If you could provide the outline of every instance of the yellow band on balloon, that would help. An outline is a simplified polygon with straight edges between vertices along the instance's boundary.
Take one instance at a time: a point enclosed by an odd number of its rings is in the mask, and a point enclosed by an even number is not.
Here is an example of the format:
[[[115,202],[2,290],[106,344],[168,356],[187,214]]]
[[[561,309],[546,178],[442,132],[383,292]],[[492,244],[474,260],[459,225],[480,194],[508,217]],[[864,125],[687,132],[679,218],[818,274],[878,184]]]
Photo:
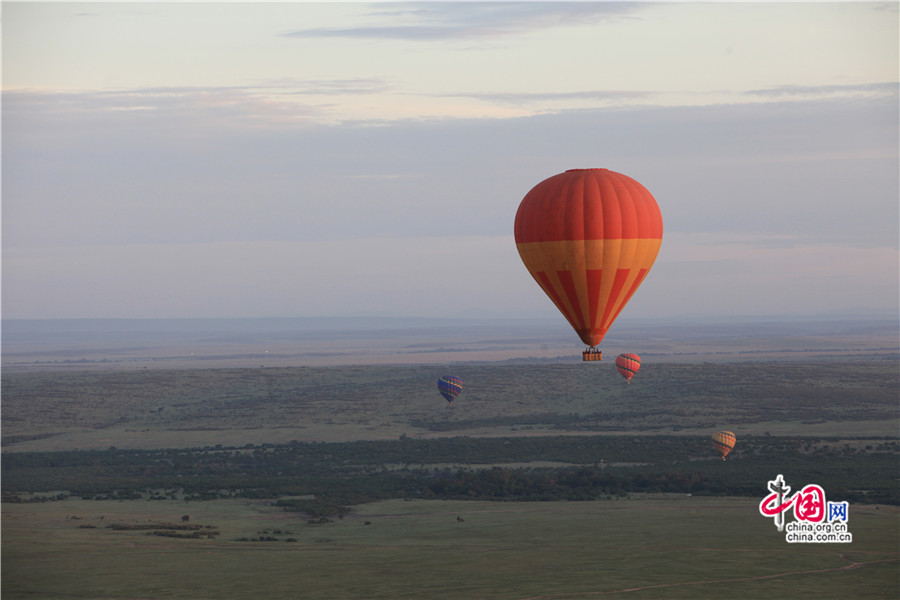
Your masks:
[[[661,238],[637,238],[633,239],[612,239],[519,243],[517,247],[523,263],[541,287],[551,298],[585,343],[592,346],[599,344],[608,329],[644,278],[657,257],[661,244]]]

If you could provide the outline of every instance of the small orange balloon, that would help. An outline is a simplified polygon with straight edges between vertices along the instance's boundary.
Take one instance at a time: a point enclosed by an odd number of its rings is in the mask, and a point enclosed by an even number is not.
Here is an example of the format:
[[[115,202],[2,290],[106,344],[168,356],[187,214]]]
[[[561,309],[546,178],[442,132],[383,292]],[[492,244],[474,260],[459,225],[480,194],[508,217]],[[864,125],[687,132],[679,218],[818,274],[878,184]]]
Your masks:
[[[719,431],[721,432],[716,432],[712,435],[713,445],[717,452],[721,454],[723,462],[735,445],[736,439],[734,433],[727,431]]]
[[[616,359],[615,363],[618,371],[626,379],[626,383],[630,383],[631,378],[635,375],[640,368],[641,364],[639,355],[634,354],[620,354]]]

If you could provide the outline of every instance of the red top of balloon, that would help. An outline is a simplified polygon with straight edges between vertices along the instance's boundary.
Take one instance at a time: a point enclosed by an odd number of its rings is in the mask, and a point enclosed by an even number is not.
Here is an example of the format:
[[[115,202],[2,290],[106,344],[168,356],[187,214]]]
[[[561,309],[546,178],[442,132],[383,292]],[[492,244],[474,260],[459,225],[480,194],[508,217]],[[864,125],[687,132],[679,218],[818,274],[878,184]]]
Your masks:
[[[515,223],[515,236],[517,243],[584,240],[591,239],[662,239],[662,218],[656,201],[644,186],[628,176],[603,168],[587,169],[571,169],[540,182],[525,196],[517,212]]]

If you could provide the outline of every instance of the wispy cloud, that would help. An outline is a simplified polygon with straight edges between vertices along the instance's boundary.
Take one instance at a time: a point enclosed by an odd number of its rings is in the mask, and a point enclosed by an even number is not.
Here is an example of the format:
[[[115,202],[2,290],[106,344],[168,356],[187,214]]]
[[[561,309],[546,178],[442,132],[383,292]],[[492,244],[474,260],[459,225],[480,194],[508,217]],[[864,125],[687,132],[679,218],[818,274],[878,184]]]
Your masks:
[[[384,78],[374,77],[364,77],[366,78],[314,80],[306,80],[291,78],[261,81],[255,89],[280,90],[290,94],[329,95],[362,95],[390,93],[396,90],[397,86]]]
[[[156,119],[164,117],[173,123],[220,121],[224,119],[233,119],[234,123],[279,120],[313,120],[326,118],[328,106],[324,101],[288,99],[284,96],[305,96],[373,93],[373,82],[307,82],[304,87],[283,88],[248,86],[165,87],[119,90],[54,91],[8,90],[3,93],[4,116],[13,119],[38,114],[47,119],[97,116],[110,119],[117,114],[138,118],[141,113]]]
[[[659,93],[654,92],[631,90],[587,90],[585,91],[533,93],[499,92],[442,94],[441,97],[455,97],[470,98],[490,102],[523,105],[546,102],[589,101],[602,102],[618,102],[651,98]]]
[[[387,20],[391,23],[350,27],[298,29],[280,35],[289,38],[359,38],[416,41],[433,41],[462,40],[505,36],[556,27],[591,24],[605,19],[618,18],[642,10],[640,3],[589,2],[563,3],[490,3],[442,2],[421,4],[399,4],[387,3],[374,6],[369,16],[378,22]]]
[[[900,81],[861,84],[808,86],[786,85],[768,88],[749,90],[743,94],[752,97],[775,98],[782,100],[790,98],[798,98],[807,99],[811,98],[860,96],[871,97],[897,97],[900,90]]]

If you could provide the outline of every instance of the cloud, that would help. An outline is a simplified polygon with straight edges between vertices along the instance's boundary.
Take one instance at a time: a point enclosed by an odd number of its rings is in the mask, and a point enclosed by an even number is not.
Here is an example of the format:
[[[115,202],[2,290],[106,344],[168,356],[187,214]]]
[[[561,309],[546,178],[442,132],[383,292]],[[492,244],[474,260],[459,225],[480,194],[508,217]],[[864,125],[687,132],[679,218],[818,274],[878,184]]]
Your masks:
[[[259,115],[278,107],[221,98],[218,110],[199,109],[209,90],[187,99],[176,90],[155,95],[99,94],[94,105],[89,95],[14,95],[4,104],[3,246],[17,245],[331,240],[376,236],[397,237],[506,234],[511,228],[511,215],[526,192],[541,180],[571,167],[605,167],[631,175],[646,185],[661,202],[667,232],[759,232],[867,247],[898,247],[898,113],[895,99],[839,100],[682,108],[644,108],[570,111],[518,119],[453,119],[328,126],[301,120],[268,121]],[[111,106],[144,106],[154,98],[163,104],[198,103],[196,112],[173,110],[109,110]]]
[[[545,102],[566,102],[574,100],[589,100],[603,103],[612,102],[619,104],[625,101],[646,100],[658,95],[658,92],[653,92],[634,90],[586,90],[586,91],[530,93],[503,92],[442,94],[443,97],[459,97],[472,98],[492,102],[522,105],[528,105]],[[555,112],[561,112],[558,108]]]
[[[390,84],[381,78],[370,77],[364,78],[333,80],[284,80],[277,82],[271,87],[281,87],[291,94],[328,95],[365,95],[385,93],[396,91],[396,85]]]
[[[895,81],[861,84],[829,85],[810,86],[788,85],[745,91],[744,95],[748,97],[757,97],[769,99],[774,98],[782,100],[791,98],[798,99],[844,98],[858,97],[867,98],[891,97],[896,98],[900,89],[900,83]]]
[[[629,3],[595,2],[557,3],[442,3],[380,4],[372,5],[368,16],[377,21],[389,20],[391,24],[359,26],[340,28],[315,28],[294,30],[279,35],[288,38],[337,38],[386,39],[410,41],[429,41],[466,40],[501,37],[549,28],[590,24],[606,19],[615,18],[641,11],[641,6]]]
[[[666,233],[658,264],[629,306],[629,316],[802,313],[864,305],[881,310],[895,309],[898,302],[898,129],[897,98],[843,99],[702,107],[581,110],[514,119],[444,119],[333,126],[258,118],[266,108],[240,90],[225,91],[218,110],[198,109],[212,90],[204,89],[195,96],[174,88],[129,94],[13,94],[3,113],[3,311],[7,318],[253,316],[360,314],[443,316],[483,311],[556,318],[555,310],[521,266],[511,236],[513,215],[523,196],[542,179],[572,167],[606,167],[631,175],[648,187],[661,205]],[[115,110],[154,102],[156,110]],[[181,103],[197,103],[198,111],[182,115]]]
[[[250,122],[257,124],[302,120],[310,122],[327,117],[327,106],[322,100],[306,103],[279,98],[280,94],[316,96],[359,94],[368,94],[386,90],[388,86],[379,80],[357,80],[293,82],[288,90],[286,82],[274,82],[268,87],[246,85],[242,86],[223,86],[169,87],[73,92],[54,92],[23,90],[10,90],[3,93],[4,120],[8,122],[32,118],[39,113],[41,119],[73,123],[81,120],[98,124],[100,120],[126,126],[141,123],[141,113],[157,122],[166,122],[181,127],[186,123],[211,122],[238,124]]]

